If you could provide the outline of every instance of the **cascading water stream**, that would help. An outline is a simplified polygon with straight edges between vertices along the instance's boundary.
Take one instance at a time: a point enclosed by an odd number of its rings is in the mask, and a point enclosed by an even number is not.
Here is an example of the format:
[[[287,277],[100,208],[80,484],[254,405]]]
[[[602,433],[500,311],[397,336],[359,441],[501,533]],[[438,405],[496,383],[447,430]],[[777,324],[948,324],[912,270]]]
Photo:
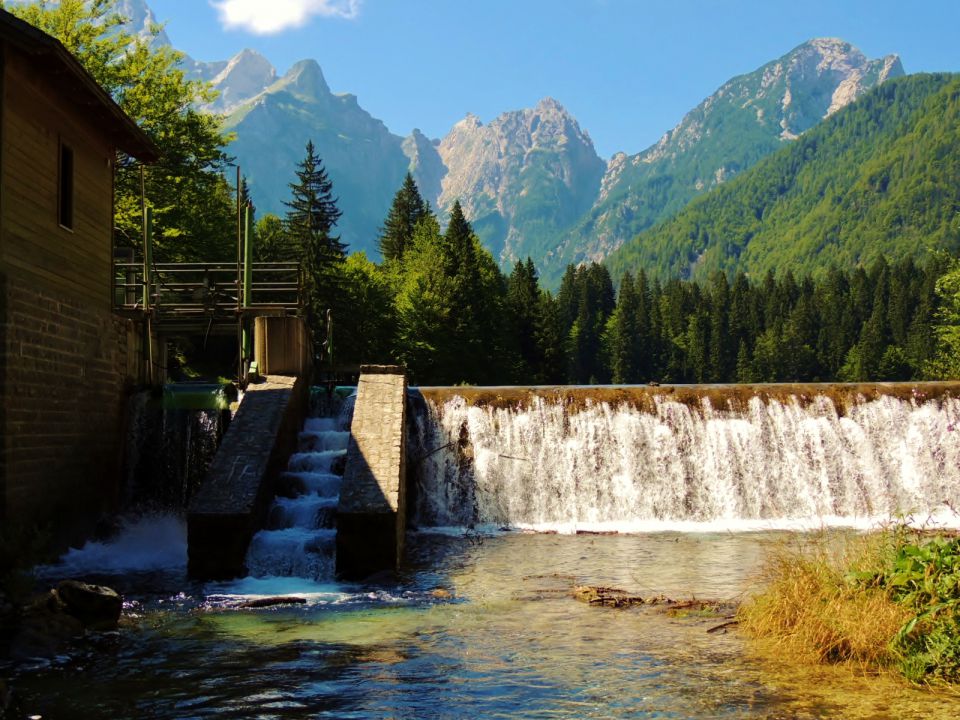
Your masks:
[[[277,577],[298,577],[316,581],[330,581],[334,578],[336,533],[335,518],[348,442],[349,408],[337,418],[307,418],[298,438],[298,452],[290,457],[287,469],[279,479],[277,496],[269,511],[267,527],[253,536],[246,559],[248,572],[252,578]]]
[[[568,532],[582,530],[633,532],[666,529],[758,529],[872,524],[902,513],[922,522],[931,514],[957,519],[951,508],[960,507],[960,439],[954,428],[960,426],[960,401],[947,397],[929,403],[888,397],[854,404],[839,413],[830,398],[821,395],[810,402],[753,399],[740,411],[715,410],[705,398],[697,408],[657,397],[651,409],[588,402],[578,412],[536,396],[525,409],[472,406],[455,395],[416,418],[423,457],[412,464],[416,483],[416,521],[419,527],[493,525]]]

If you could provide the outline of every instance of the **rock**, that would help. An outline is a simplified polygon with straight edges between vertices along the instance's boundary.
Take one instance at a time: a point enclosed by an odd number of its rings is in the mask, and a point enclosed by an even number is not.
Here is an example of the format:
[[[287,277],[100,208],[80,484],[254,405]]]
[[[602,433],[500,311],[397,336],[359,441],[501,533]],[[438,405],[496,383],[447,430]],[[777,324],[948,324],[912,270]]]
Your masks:
[[[11,642],[11,656],[20,659],[53,657],[61,653],[72,639],[83,634],[84,626],[80,620],[66,612],[66,607],[56,591],[52,591],[35,598],[23,608],[17,631]]]
[[[304,604],[307,602],[306,598],[291,596],[276,596],[270,597],[258,598],[240,603],[237,607],[241,609],[252,609],[294,604]]]
[[[57,586],[56,595],[63,604],[66,612],[81,621],[85,627],[94,630],[116,630],[122,607],[122,598],[117,592],[108,587],[88,584],[74,580],[64,580]]]

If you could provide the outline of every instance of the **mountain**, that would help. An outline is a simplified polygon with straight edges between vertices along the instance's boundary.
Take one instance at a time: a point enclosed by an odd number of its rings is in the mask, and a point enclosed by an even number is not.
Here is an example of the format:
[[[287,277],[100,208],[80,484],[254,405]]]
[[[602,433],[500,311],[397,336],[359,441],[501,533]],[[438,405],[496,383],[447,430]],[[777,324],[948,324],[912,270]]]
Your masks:
[[[467,216],[483,242],[505,266],[529,255],[539,260],[551,249],[559,233],[572,226],[589,207],[599,188],[605,164],[597,155],[589,136],[556,100],[544,98],[534,108],[503,113],[485,126],[475,115],[468,115],[454,126],[436,147],[439,157],[446,169],[441,181],[441,192],[432,202],[445,211],[459,198]]]
[[[276,70],[264,56],[252,50],[245,49],[232,58],[209,79],[219,93],[215,101],[204,107],[209,111],[219,113],[229,113],[269,88],[277,79]],[[209,75],[220,63],[212,63],[205,70]]]
[[[248,181],[252,195],[260,213],[267,211],[284,214],[283,202],[289,198],[289,184],[295,180],[296,164],[304,158],[306,141],[312,140],[331,180],[343,214],[336,229],[351,251],[363,250],[375,254],[379,228],[409,166],[401,138],[389,132],[384,124],[362,109],[352,94],[332,94],[315,60],[304,60],[296,64],[283,76],[249,99],[232,105],[233,109],[226,117],[225,127],[237,135],[226,151],[235,156]],[[222,82],[231,76],[229,64],[218,75]],[[251,66],[262,68],[260,78],[266,75],[261,63],[254,57]],[[234,97],[241,96],[244,86],[236,83]]]
[[[642,270],[662,278],[682,276],[703,278],[718,270],[730,273],[741,271],[757,277],[768,271],[791,270],[798,274],[819,273],[832,264],[844,268],[871,263],[882,255],[892,259],[923,255],[929,247],[958,250],[960,239],[960,76],[940,74],[910,76],[888,81],[804,134],[795,142],[697,200],[659,226],[640,234],[613,254],[607,263],[616,278],[625,270]]]
[[[330,176],[343,213],[338,230],[352,250],[366,250],[376,256],[376,234],[405,172],[411,169],[424,197],[444,216],[458,198],[479,236],[504,266],[531,255],[547,285],[555,285],[567,264],[605,258],[629,238],[680,211],[693,198],[711,190],[790,142],[871,88],[904,72],[896,55],[872,61],[848,43],[835,39],[814,39],[753,72],[729,80],[653,146],[634,156],[618,153],[606,164],[597,156],[589,135],[558,102],[548,97],[532,108],[506,112],[486,124],[470,114],[437,141],[416,130],[402,139],[360,107],[353,95],[331,93],[315,60],[301,61],[280,78],[266,57],[247,49],[227,61],[203,62],[186,57],[182,65],[190,76],[211,82],[220,96],[203,109],[226,115],[226,128],[237,136],[228,149],[246,174],[259,211],[282,214],[297,162],[302,158],[306,141],[312,138]],[[121,0],[120,10],[130,18],[129,29],[142,34],[156,21],[145,0]],[[162,32],[157,42],[170,42]]]
[[[692,199],[745,170],[885,80],[905,74],[896,54],[872,61],[847,42],[838,39],[822,38],[806,42],[782,57],[747,74],[731,79],[684,117],[682,121],[654,145],[633,157],[620,152],[609,161],[598,196],[587,214],[545,263],[546,270],[560,271],[567,263],[603,259],[630,237],[677,212]]]
[[[440,141],[428,139],[419,129],[414,129],[411,134],[403,140],[402,148],[409,161],[413,176],[421,195],[430,201],[435,208],[442,191],[442,182],[448,171],[437,149]]]

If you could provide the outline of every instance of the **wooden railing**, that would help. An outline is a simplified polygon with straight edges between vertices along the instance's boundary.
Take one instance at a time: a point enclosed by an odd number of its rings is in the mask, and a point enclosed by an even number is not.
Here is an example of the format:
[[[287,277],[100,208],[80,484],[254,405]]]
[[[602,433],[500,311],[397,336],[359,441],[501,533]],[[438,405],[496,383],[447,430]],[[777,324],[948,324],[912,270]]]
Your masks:
[[[155,318],[218,318],[235,320],[242,315],[272,313],[293,314],[301,309],[302,289],[300,266],[295,262],[263,262],[251,264],[248,303],[243,302],[244,294],[236,263],[153,263],[148,284],[144,281],[144,263],[130,260],[114,261],[114,306],[118,311],[150,311]]]

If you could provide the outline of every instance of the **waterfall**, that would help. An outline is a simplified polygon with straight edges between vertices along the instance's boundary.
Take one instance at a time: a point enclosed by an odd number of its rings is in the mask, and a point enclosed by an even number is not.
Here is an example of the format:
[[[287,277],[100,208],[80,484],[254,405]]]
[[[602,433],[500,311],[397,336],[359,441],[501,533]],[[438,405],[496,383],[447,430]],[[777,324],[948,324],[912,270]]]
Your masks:
[[[694,407],[658,394],[642,409],[627,403],[586,402],[578,409],[537,396],[520,407],[477,406],[457,396],[427,404],[417,415],[417,455],[411,458],[415,521],[420,527],[489,525],[558,530],[633,531],[711,527],[728,529],[860,525],[903,514],[923,523],[931,514],[956,517],[951,508],[960,506],[960,402],[949,397],[926,401],[885,396],[853,403],[839,411],[830,397],[749,399],[740,410],[716,410],[706,396]]]
[[[161,395],[151,391],[135,393],[129,400],[124,464],[126,477],[123,506],[126,511],[146,512],[167,511],[180,512],[186,507],[191,495],[201,483],[230,421],[229,400],[221,385],[185,383],[165,386]]]
[[[350,433],[349,428],[353,404],[345,401],[338,417],[311,417],[306,419],[298,438],[298,451],[289,458],[287,469],[279,478],[278,494],[269,510],[267,526],[253,537],[245,560],[249,574],[252,578],[281,577],[297,577],[321,581],[332,580],[334,576],[336,539],[335,519],[344,465]]]

